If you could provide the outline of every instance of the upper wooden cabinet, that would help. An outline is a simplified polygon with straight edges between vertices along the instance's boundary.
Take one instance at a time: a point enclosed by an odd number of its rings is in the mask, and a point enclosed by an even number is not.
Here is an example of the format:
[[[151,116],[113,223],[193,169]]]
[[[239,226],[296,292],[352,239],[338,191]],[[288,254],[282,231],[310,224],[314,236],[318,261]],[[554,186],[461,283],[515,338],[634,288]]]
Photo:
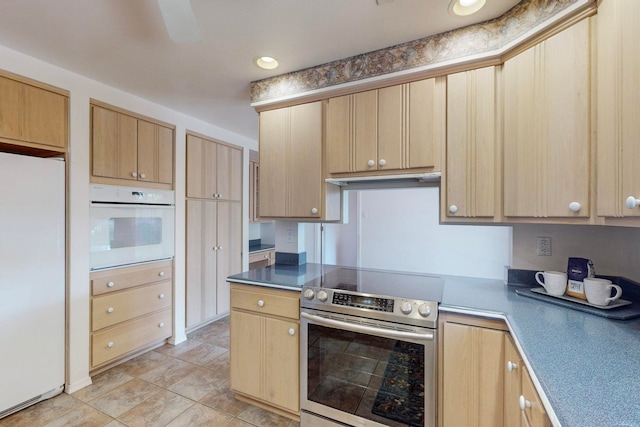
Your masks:
[[[590,19],[585,19],[532,48],[505,62],[503,71],[504,95],[504,217],[551,218],[570,218],[587,222],[590,214],[590,154],[591,146],[590,123]]]
[[[426,171],[440,171],[439,154],[443,138],[445,83],[443,78],[435,78],[349,95],[332,98],[328,100],[327,129],[327,161],[329,174],[342,174],[371,172],[380,173],[410,169]]]
[[[0,75],[0,143],[15,145],[17,152],[28,152],[30,148],[62,152],[66,151],[68,143],[68,97],[65,92],[44,86],[37,86],[29,81]],[[23,150],[17,147],[25,147]]]
[[[187,133],[187,197],[208,199],[242,201],[242,173],[242,150],[238,148],[202,137]]]
[[[260,148],[259,152],[260,166],[259,172],[260,190],[259,196],[260,218],[291,218],[332,221],[340,219],[340,188],[324,182],[323,146],[324,142],[324,102],[317,102],[261,112],[260,117]]]
[[[638,20],[640,16],[640,1],[605,0],[599,5],[597,18],[597,92],[597,215],[607,217],[640,217],[640,207],[627,208],[626,203],[627,198],[640,199],[640,168],[637,163],[640,159],[640,54],[636,40]]]
[[[499,204],[501,192],[497,187],[501,182],[501,157],[496,98],[496,66],[447,75],[447,130],[446,157],[441,189],[442,221],[492,221],[501,212]]]
[[[136,186],[150,186],[156,188],[173,188],[174,150],[174,128],[153,122],[119,111],[100,105],[92,105],[91,160],[91,182],[110,184]]]

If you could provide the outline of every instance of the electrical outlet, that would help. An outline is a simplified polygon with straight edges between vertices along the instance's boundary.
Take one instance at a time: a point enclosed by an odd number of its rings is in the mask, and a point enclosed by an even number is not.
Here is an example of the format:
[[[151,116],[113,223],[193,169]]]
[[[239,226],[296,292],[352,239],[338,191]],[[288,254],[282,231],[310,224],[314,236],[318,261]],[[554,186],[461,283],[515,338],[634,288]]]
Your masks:
[[[289,243],[293,243],[294,238],[294,234],[293,230],[287,230],[286,235],[286,241]]]
[[[537,241],[536,252],[537,256],[551,256],[552,251],[551,250],[551,238],[549,237],[537,237]]]

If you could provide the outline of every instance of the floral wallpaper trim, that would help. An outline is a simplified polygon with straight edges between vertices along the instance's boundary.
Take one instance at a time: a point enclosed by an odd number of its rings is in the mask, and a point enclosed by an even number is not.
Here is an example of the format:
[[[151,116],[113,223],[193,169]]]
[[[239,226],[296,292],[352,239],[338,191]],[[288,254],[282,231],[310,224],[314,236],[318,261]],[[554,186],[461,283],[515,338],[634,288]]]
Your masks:
[[[441,63],[497,50],[520,37],[529,31],[582,0],[524,0],[500,17],[485,22],[389,47],[293,72],[257,81],[251,83],[251,102],[261,102],[388,74]]]

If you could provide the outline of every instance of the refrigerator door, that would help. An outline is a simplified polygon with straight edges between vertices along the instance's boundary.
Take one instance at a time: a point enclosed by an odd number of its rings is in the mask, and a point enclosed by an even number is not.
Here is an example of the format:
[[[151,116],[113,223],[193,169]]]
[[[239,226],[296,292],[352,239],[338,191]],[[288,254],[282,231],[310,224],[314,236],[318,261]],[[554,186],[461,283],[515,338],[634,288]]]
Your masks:
[[[0,354],[0,377],[3,385],[0,389],[0,418],[26,405],[35,403],[44,396],[61,392],[65,379],[65,165],[63,161],[0,153],[0,326],[0,340],[2,347]]]

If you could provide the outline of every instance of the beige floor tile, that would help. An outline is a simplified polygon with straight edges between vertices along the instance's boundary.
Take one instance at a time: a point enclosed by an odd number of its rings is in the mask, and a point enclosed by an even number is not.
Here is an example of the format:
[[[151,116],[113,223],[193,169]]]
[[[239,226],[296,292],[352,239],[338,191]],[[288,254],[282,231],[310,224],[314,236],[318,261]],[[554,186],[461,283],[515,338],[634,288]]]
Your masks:
[[[139,377],[149,371],[154,369],[167,361],[168,357],[165,355],[155,351],[151,351],[128,361],[112,369],[121,370],[134,377]]]
[[[136,378],[89,402],[90,405],[100,410],[110,416],[116,418],[143,402],[162,391],[162,388],[148,382]]]
[[[125,413],[118,417],[119,421],[131,427],[163,427],[190,407],[194,405],[194,401],[167,390],[162,391],[134,407]]]
[[[3,418],[0,422],[0,426],[5,427],[29,427],[42,426],[58,418],[63,416],[74,409],[83,405],[81,401],[65,393],[63,393],[55,397],[38,403],[8,417]]]
[[[105,426],[111,422],[112,418],[100,411],[88,405],[85,404],[76,408],[62,416],[44,425],[43,427],[101,427]]]
[[[248,405],[237,417],[239,419],[254,425],[262,427],[287,427],[291,421],[290,419],[265,410],[261,408],[252,405]]]
[[[118,369],[111,369],[93,377],[92,378],[92,384],[72,394],[72,396],[84,402],[87,402],[94,399],[116,388],[133,379],[133,377],[127,374],[124,370]]]
[[[236,418],[234,418],[231,423],[226,426],[227,427],[259,427],[241,420]]]
[[[201,368],[181,379],[170,387],[169,390],[196,401],[202,398],[212,391],[218,388],[229,380],[229,372],[217,371]]]
[[[141,379],[148,381],[164,388],[168,388],[193,372],[199,369],[198,366],[178,359],[168,358],[164,363],[140,376]]]
[[[170,357],[176,357],[189,351],[203,344],[201,341],[194,340],[189,338],[188,340],[176,345],[167,344],[155,350],[155,351]]]
[[[127,427],[127,426],[123,424],[116,420],[114,420],[104,426],[105,427]]]
[[[249,404],[236,399],[234,394],[229,389],[229,383],[227,382],[201,399],[199,402],[208,406],[230,414],[236,416],[242,412]]]
[[[210,363],[214,360],[228,351],[227,348],[220,347],[206,343],[200,343],[202,344],[184,353],[177,356],[176,357],[180,359],[200,366],[204,366]]]
[[[229,353],[228,351],[216,358],[211,362],[204,366],[208,369],[214,370],[214,371],[230,373],[230,368]]]
[[[167,427],[220,427],[227,426],[233,418],[232,416],[200,404],[195,404],[180,415],[167,425]]]

